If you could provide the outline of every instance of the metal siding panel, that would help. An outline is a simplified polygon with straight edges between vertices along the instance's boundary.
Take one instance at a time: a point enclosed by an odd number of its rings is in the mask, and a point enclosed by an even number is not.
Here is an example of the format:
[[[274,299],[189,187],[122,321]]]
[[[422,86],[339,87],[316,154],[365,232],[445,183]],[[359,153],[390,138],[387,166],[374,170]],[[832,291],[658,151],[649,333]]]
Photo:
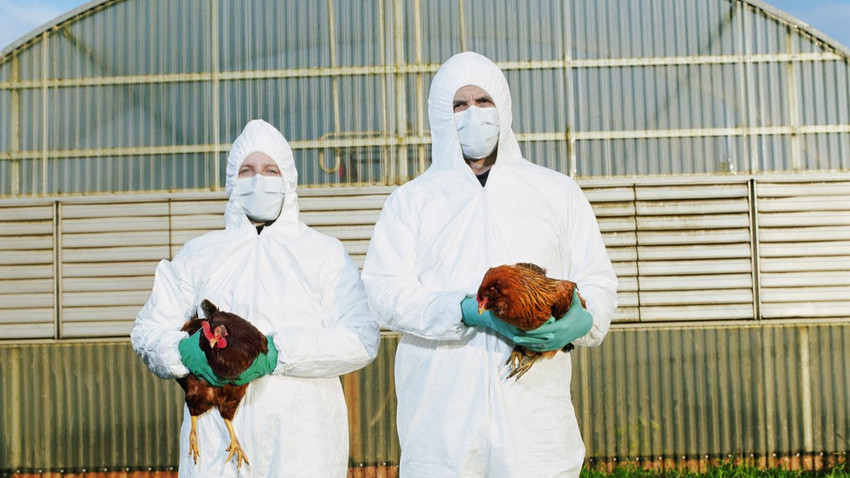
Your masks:
[[[54,337],[54,248],[53,221],[54,209],[52,204],[33,206],[23,204],[13,207],[0,207],[0,241],[0,314],[0,336],[11,339]]]
[[[613,329],[600,348],[580,348],[573,352],[575,376],[571,387],[589,458],[665,457],[695,459],[752,453],[763,455],[842,450],[845,444],[841,438],[850,427],[847,417],[847,386],[850,373],[841,352],[850,338],[848,324],[833,325],[646,329]]]
[[[747,184],[671,185],[667,187],[635,186],[639,299],[641,321],[714,320],[748,319],[753,317],[753,300],[748,191]]]
[[[138,203],[129,201],[107,204],[93,202],[62,205],[62,265],[63,281],[61,285],[62,317],[60,327],[61,337],[102,337],[127,336],[137,313],[149,296],[155,264],[161,259],[170,257],[169,228],[171,222],[168,201]]]
[[[159,261],[147,261],[149,262],[105,263],[79,264],[67,264],[63,265],[63,278],[100,277],[114,277],[118,278],[122,277],[146,275],[152,277]]]
[[[126,216],[111,218],[108,222],[96,216],[84,219],[73,219],[63,220],[62,225],[62,234],[87,233],[107,233],[113,231],[156,231],[167,232],[169,229],[169,223],[168,216],[136,217]]]
[[[842,279],[850,267],[850,244],[844,236],[850,233],[850,195],[847,188],[850,183],[843,181],[832,183],[817,182],[807,183],[803,181],[774,183],[757,181],[759,229],[759,259],[762,288],[762,316],[766,318],[807,317],[834,317],[847,318],[850,310],[850,292]]]
[[[12,358],[17,359],[12,363],[0,364],[4,401],[14,406],[3,411],[14,425],[8,434],[0,435],[0,440],[10,440],[0,446],[0,461],[12,469],[100,468],[166,466],[177,463],[177,427],[182,409],[180,388],[176,383],[155,378],[142,364],[127,343],[99,343],[95,344],[60,344],[0,346],[0,354],[5,362]],[[97,366],[107,363],[109,367]]]
[[[701,460],[705,454],[714,457],[751,452],[761,455],[843,451],[850,427],[847,402],[850,373],[843,352],[850,342],[850,325],[842,324],[764,326],[680,327],[644,329],[614,328],[600,347],[575,349],[573,356],[573,399],[587,449],[587,458],[678,457]],[[0,434],[0,461],[13,469],[160,467],[173,466],[177,461],[177,436],[183,408],[181,391],[173,381],[156,379],[143,365],[126,342],[0,345],[0,412],[6,433]],[[342,377],[351,422],[351,465],[397,464],[399,451],[394,425],[393,360],[399,334],[384,335],[377,360],[364,370]],[[89,443],[88,447],[68,446],[76,442]]]
[[[69,224],[73,223],[72,219],[111,218],[140,217],[161,217],[169,215],[169,211],[168,204],[163,202],[139,203],[122,201],[121,203],[115,204],[102,203],[90,204],[64,204],[62,212],[63,220],[68,221]]]

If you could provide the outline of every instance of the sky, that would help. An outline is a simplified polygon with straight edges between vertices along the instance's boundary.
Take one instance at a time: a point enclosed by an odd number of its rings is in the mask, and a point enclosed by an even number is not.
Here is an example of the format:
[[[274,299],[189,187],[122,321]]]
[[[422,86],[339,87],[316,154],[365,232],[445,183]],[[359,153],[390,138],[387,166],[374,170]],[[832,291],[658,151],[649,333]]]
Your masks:
[[[68,11],[88,2],[84,0],[0,0],[0,51],[22,36]],[[809,24],[850,49],[850,0],[767,0],[768,3]]]

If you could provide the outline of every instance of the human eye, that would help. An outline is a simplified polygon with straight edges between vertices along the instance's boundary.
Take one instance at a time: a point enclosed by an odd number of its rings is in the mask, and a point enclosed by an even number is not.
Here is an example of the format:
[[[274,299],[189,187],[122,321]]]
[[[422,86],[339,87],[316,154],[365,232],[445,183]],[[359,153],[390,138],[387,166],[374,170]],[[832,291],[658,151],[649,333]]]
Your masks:
[[[477,104],[482,106],[489,107],[495,106],[494,102],[493,102],[492,98],[488,97],[481,97],[476,100]]]
[[[458,100],[453,102],[453,108],[454,112],[459,112],[464,110],[468,108],[468,104],[466,101],[462,100]]]

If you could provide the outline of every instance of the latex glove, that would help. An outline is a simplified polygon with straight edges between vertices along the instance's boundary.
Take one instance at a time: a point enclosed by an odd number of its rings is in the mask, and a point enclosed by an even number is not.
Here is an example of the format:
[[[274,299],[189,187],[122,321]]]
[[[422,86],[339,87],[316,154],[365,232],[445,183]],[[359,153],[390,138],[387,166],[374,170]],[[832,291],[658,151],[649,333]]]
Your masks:
[[[229,382],[235,385],[243,385],[253,380],[272,373],[276,369],[278,353],[271,337],[267,336],[268,353],[260,353],[251,366],[247,369],[235,379]]]
[[[514,340],[515,344],[523,346],[533,351],[540,352],[559,350],[574,340],[589,332],[593,323],[592,315],[582,307],[577,290],[573,294],[572,303],[566,314],[558,320],[551,318],[541,326],[518,337]]]
[[[495,331],[516,343],[517,338],[523,337],[526,333],[520,329],[509,324],[503,321],[494,315],[492,311],[486,310],[481,314],[478,313],[478,304],[475,298],[471,297],[467,297],[461,301],[462,322],[469,327],[476,326],[480,326],[488,328]],[[526,341],[533,344],[542,345],[545,339],[528,337],[527,336]]]
[[[213,372],[208,363],[204,352],[200,349],[199,345],[202,329],[199,329],[196,333],[180,341],[178,348],[183,363],[190,372],[197,377],[205,380],[211,385],[215,387],[221,387],[228,383],[228,381],[220,378]]]

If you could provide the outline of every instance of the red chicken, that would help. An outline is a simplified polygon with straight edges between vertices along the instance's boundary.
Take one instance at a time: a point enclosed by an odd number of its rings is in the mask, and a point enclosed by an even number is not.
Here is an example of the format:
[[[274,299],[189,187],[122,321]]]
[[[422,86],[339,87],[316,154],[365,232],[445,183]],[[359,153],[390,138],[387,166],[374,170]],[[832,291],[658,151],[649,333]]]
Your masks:
[[[208,300],[204,300],[201,305],[207,319],[192,318],[183,325],[182,329],[191,335],[200,329],[204,329],[199,344],[213,372],[221,379],[234,379],[250,367],[259,354],[268,352],[267,340],[263,333],[246,320],[237,315],[221,311]],[[198,443],[196,429],[198,417],[216,406],[229,432],[231,442],[227,448],[229,452],[226,462],[236,455],[237,469],[241,468],[242,461],[249,463],[233,429],[232,422],[236,410],[245,394],[248,384],[242,385],[227,384],[221,387],[213,387],[207,381],[190,374],[177,380],[185,391],[185,399],[191,416],[190,453],[196,463],[199,455]]]
[[[535,329],[544,324],[550,317],[561,318],[570,307],[577,284],[571,281],[547,278],[545,269],[531,263],[519,263],[515,265],[503,265],[491,268],[486,273],[478,290],[477,299],[480,313],[490,309],[496,317],[520,329],[527,331]],[[512,366],[508,378],[516,376],[517,381],[540,357],[551,358],[559,351],[535,352],[517,344],[506,364]],[[568,353],[574,346],[569,344],[562,349]],[[579,295],[582,306],[586,306],[584,299]]]

